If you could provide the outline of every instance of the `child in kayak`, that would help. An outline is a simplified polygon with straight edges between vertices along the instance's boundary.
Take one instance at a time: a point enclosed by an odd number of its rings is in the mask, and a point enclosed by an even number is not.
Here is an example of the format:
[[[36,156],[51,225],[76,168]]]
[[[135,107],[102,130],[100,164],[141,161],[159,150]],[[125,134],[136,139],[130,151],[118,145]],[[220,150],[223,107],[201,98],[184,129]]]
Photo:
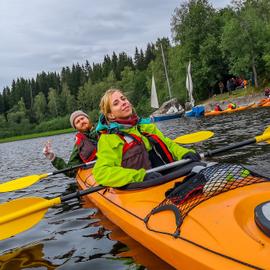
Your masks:
[[[46,158],[49,159],[54,167],[59,170],[76,165],[94,160],[96,156],[97,134],[90,119],[88,115],[82,111],[78,110],[73,112],[70,117],[70,125],[78,131],[76,135],[76,141],[69,159],[68,164],[61,158],[56,156],[53,151],[51,146],[51,142],[49,141],[46,143],[44,149],[43,147],[43,152]],[[74,177],[76,175],[76,171],[73,170],[66,173],[65,174],[70,177]]]
[[[270,88],[268,87],[267,88],[266,87],[264,91],[266,98],[270,98]]]
[[[93,174],[97,183],[104,186],[117,187],[123,186],[129,183],[140,182],[162,176],[158,173],[146,174],[146,170],[161,165],[185,158],[188,158],[194,161],[200,161],[200,155],[193,150],[179,146],[170,139],[164,136],[160,130],[148,119],[139,118],[133,109],[132,105],[124,94],[119,89],[108,89],[102,98],[100,104],[100,109],[102,114],[99,120],[96,130],[101,133],[98,144],[97,161],[93,170]]]

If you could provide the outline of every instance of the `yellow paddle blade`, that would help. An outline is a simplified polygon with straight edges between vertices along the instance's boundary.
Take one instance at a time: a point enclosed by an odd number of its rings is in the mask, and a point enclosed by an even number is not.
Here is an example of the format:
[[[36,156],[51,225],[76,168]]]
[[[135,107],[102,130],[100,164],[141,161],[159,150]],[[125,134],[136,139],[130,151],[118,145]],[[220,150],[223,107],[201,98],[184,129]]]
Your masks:
[[[49,175],[47,174],[44,174],[40,175],[33,175],[20,178],[3,183],[0,184],[0,192],[7,192],[25,188],[32,185],[33,184],[43,178],[47,177]]]
[[[256,142],[260,142],[265,141],[268,143],[270,143],[270,126],[266,128],[263,134],[255,137],[256,141]]]
[[[181,136],[174,139],[174,142],[181,144],[190,144],[195,143],[206,140],[212,137],[215,134],[211,131],[201,131],[197,132]]]
[[[36,224],[42,219],[48,208],[56,204],[62,203],[60,197],[49,200],[43,198],[33,197],[27,198],[22,198],[11,201],[0,205],[0,240],[8,238],[26,230],[30,228]]]

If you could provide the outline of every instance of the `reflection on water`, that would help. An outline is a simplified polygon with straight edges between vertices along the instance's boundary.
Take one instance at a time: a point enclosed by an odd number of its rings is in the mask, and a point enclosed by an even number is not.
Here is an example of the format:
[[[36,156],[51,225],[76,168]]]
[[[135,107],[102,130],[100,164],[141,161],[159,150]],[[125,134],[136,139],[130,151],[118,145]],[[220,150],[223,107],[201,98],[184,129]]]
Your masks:
[[[46,269],[51,270],[56,269],[57,265],[54,264],[48,260],[44,259],[43,256],[44,256],[43,249],[43,244],[37,244],[29,247],[27,247],[16,249],[4,255],[0,256],[0,269],[3,270],[16,270],[28,268],[43,267]]]
[[[132,258],[139,264],[138,269],[144,269],[145,266],[148,269],[165,269],[169,270],[174,269],[159,258],[147,249],[145,248],[136,241],[132,239],[127,235],[118,227],[112,223],[99,211],[97,211],[90,217],[98,220],[94,225],[98,226],[102,226],[96,237],[101,237],[99,236],[107,233],[108,238],[113,241],[118,241],[110,253],[116,255],[123,260],[125,260],[125,264],[133,264],[133,260],[128,259]],[[88,200],[83,200],[83,206],[88,208],[92,208],[95,206]],[[104,227],[106,229],[104,232]]]
[[[14,270],[19,269],[125,269],[173,269],[138,243],[130,238],[116,226],[109,221],[92,205],[83,203],[83,207],[75,200],[66,204],[51,208],[40,222],[29,230],[9,239],[0,242],[0,269]],[[208,149],[215,149],[233,143],[248,139],[262,133],[270,122],[269,108],[261,109],[221,116],[204,118],[185,118],[157,123],[159,127],[167,136],[174,138],[184,134],[201,130],[210,130],[214,132],[215,136],[204,142],[189,146],[200,152],[204,152]],[[6,181],[28,175],[45,173],[54,171],[53,167],[43,156],[42,151],[43,145],[49,138],[39,138],[30,140],[0,144],[0,182]],[[75,180],[61,175],[57,175],[42,180],[25,189],[0,195],[0,203],[19,198],[29,196],[49,198],[56,197],[64,193],[73,191],[76,187]],[[223,153],[210,159],[216,161],[252,165],[259,172],[270,176],[269,160],[270,156],[270,145],[265,143],[259,143]],[[67,160],[74,142],[74,133],[50,137],[55,152]]]

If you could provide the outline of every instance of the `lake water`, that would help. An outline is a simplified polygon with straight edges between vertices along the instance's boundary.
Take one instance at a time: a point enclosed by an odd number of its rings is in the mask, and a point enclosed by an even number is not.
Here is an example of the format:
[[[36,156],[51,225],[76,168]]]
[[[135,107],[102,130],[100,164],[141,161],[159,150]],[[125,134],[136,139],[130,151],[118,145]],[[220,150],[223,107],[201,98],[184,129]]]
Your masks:
[[[44,218],[35,226],[29,230],[8,239],[0,241],[0,270],[33,269],[130,269],[173,269],[128,236],[104,217],[92,204],[71,203],[49,209]],[[230,144],[242,141],[263,133],[266,127],[270,125],[270,112],[269,107],[231,114],[205,118],[185,118],[157,123],[159,127],[168,137],[173,138],[185,134],[202,130],[212,130],[216,135],[207,141],[188,146],[193,148],[202,153],[208,149],[215,149]],[[74,134],[67,134],[51,137],[0,144],[0,182],[6,181],[28,175],[45,173],[55,171],[49,161],[45,159],[41,151],[46,140],[51,140],[55,153],[67,160],[74,143]],[[42,180],[25,189],[7,193],[0,193],[0,203],[19,198],[30,196],[49,198],[60,196],[62,193],[74,191],[76,187],[75,180],[61,175],[56,175]],[[270,177],[270,145],[266,143],[260,143],[247,146],[221,154],[208,160],[233,163],[240,163],[253,166],[257,171]]]

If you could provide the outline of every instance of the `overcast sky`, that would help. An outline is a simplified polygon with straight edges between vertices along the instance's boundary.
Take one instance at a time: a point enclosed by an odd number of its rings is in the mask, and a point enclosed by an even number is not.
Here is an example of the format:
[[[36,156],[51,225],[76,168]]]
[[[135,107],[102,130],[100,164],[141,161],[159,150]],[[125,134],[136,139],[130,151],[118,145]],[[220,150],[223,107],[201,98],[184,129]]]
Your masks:
[[[124,51],[133,58],[136,46],[145,50],[147,43],[156,41],[158,37],[167,37],[171,38],[170,21],[175,8],[180,6],[183,0],[0,0],[0,92],[6,86],[11,86],[12,80],[19,77],[28,78],[35,78],[37,73],[53,71],[59,72],[64,66],[70,66],[74,63],[84,64],[87,59],[91,63],[102,62],[105,54],[111,55],[114,50],[117,54]],[[229,4],[231,0],[209,0],[215,8],[222,8]]]

